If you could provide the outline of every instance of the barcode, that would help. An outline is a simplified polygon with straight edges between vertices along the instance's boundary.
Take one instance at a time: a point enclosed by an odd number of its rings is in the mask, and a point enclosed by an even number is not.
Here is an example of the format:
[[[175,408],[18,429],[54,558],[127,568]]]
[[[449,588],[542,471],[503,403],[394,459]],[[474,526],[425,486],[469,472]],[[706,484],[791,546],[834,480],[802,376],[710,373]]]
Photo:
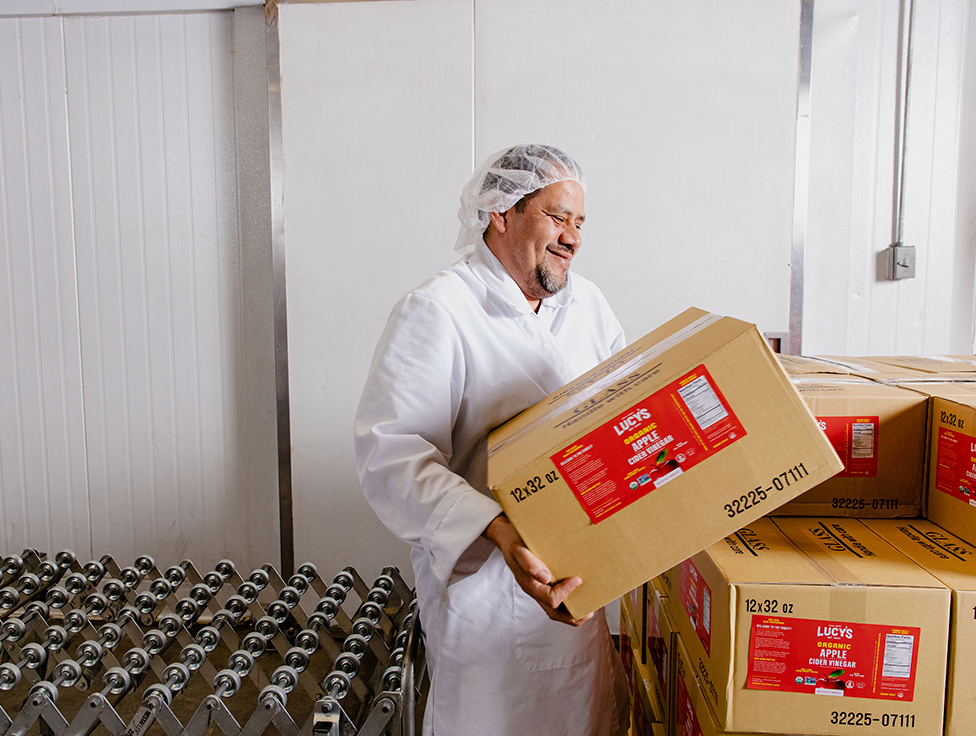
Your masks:
[[[885,642],[882,675],[888,677],[908,679],[911,675],[911,668],[914,645],[914,635],[887,634]]]
[[[851,458],[870,458],[874,457],[875,438],[875,425],[871,422],[857,422],[852,424],[852,431]]]
[[[710,596],[709,591],[707,588],[703,590],[702,602],[703,600],[702,624],[704,632],[710,633]]]
[[[677,391],[701,429],[704,430],[728,416],[717,395],[708,382],[705,376],[700,376]]]

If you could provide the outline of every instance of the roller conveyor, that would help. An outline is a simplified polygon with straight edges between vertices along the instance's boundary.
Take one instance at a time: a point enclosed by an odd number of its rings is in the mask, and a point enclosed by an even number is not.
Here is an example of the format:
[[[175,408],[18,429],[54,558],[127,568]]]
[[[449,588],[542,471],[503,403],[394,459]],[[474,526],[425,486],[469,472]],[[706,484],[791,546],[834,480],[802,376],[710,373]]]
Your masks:
[[[218,730],[226,736],[259,736],[276,732],[282,736],[410,736],[417,732],[428,683],[415,598],[395,567],[388,567],[369,585],[352,566],[340,569],[331,581],[321,578],[314,564],[306,563],[286,580],[269,564],[242,576],[232,561],[222,560],[202,575],[188,559],[161,572],[147,555],[123,566],[107,555],[83,565],[67,549],[49,557],[33,549],[21,554],[5,556],[0,564],[0,736],[86,736],[104,728],[112,736],[140,736],[148,732],[170,736],[201,736]]]

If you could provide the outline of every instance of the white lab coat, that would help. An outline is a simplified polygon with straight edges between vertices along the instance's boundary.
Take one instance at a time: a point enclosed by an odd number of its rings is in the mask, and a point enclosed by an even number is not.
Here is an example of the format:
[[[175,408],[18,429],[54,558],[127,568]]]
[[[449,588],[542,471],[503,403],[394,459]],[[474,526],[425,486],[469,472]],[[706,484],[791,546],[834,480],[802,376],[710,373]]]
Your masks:
[[[501,509],[486,487],[487,433],[625,346],[623,332],[601,292],[590,282],[571,272],[566,289],[545,300],[536,315],[514,281],[483,242],[474,252],[407,295],[396,305],[377,348],[359,407],[355,426],[358,473],[367,500],[386,527],[410,546],[432,678],[424,731],[438,736],[611,735],[626,733],[628,698],[622,667],[612,645],[603,611],[578,628],[550,621],[539,606],[519,588],[498,550],[480,534]]]

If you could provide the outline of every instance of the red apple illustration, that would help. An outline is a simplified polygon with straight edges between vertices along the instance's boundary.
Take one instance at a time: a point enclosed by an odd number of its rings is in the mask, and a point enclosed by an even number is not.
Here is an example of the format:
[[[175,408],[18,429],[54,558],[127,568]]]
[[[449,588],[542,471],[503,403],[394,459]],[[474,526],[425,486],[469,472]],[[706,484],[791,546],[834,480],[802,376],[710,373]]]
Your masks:
[[[819,678],[817,682],[819,687],[838,690],[845,690],[846,686],[845,680],[841,679],[845,672],[843,669],[836,669],[827,675]]]
[[[680,463],[675,459],[667,459],[668,451],[666,447],[659,452],[655,459],[655,466],[650,469],[649,474],[653,477],[667,475],[680,467]]]

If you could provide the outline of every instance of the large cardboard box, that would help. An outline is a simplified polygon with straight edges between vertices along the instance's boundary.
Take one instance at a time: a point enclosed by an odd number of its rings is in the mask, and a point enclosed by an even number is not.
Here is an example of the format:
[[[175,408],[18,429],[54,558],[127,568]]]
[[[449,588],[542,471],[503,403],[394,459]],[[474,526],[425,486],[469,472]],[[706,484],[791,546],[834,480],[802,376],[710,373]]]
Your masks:
[[[971,736],[976,730],[976,698],[973,693],[976,676],[976,625],[976,548],[929,521],[922,519],[907,520],[865,520],[865,525],[916,562],[952,589],[951,632],[949,646],[949,663],[945,717],[945,736]]]
[[[832,476],[843,466],[755,325],[691,308],[490,434],[487,482],[530,550],[549,566],[556,579],[578,576],[584,581],[564,602],[571,615],[581,618],[740,527]]]
[[[670,719],[671,733],[677,736],[725,736],[730,733],[721,728],[702,689],[701,683],[696,676],[687,650],[679,635],[675,640],[675,668],[676,696]],[[735,736],[758,736],[754,733],[749,734],[739,733]]]
[[[956,383],[952,384],[932,384],[926,387],[930,394],[928,458],[928,478],[924,507],[924,516],[950,532],[972,544],[976,544],[976,383]]]
[[[950,589],[854,519],[763,518],[685,561],[673,575],[680,577],[679,601],[671,601],[676,630],[688,649],[692,666],[723,730],[846,736],[851,733],[880,734],[909,727],[912,734],[937,736],[942,730],[950,599]]]
[[[921,515],[925,474],[928,398],[921,393],[892,385],[885,385],[859,377],[803,374],[791,376],[792,380],[845,465],[843,471],[774,511],[774,515],[876,517],[913,517]]]

